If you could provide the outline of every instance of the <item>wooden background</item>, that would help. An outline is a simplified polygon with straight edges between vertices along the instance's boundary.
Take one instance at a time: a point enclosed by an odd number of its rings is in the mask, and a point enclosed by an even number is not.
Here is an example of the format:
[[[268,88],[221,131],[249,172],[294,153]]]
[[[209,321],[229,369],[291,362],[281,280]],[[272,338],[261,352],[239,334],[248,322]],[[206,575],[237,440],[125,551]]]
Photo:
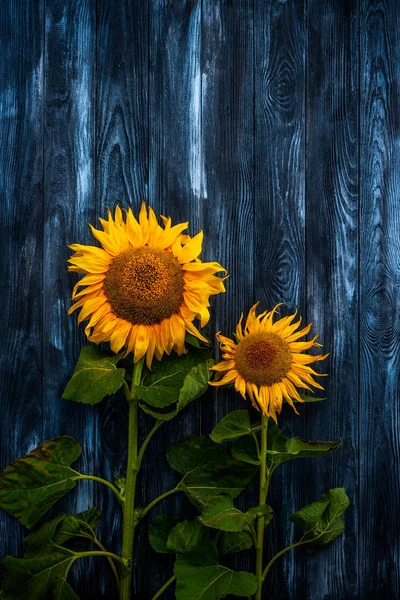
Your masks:
[[[259,298],[266,309],[283,299],[288,312],[298,307],[306,320],[312,321],[330,355],[326,402],[301,408],[301,418],[285,410],[281,422],[286,432],[310,439],[343,439],[342,449],[334,455],[316,460],[293,461],[274,476],[270,501],[277,515],[269,531],[268,554],[285,546],[297,535],[286,517],[297,508],[319,497],[328,488],[344,484],[352,502],[346,514],[346,533],[329,548],[309,557],[298,549],[275,564],[264,597],[271,599],[389,599],[400,598],[399,497],[400,219],[400,6],[396,0],[4,0],[0,6],[0,50],[1,322],[2,355],[0,415],[1,431],[1,468],[42,441],[63,434],[75,435],[85,448],[78,468],[110,479],[123,472],[126,455],[126,411],[120,397],[91,408],[59,400],[85,340],[82,327],[66,315],[76,277],[66,271],[69,242],[91,243],[88,224],[118,202],[137,211],[142,198],[175,221],[190,219],[192,233],[205,231],[204,260],[219,260],[231,274],[225,295],[214,300],[207,335],[231,331],[240,313]],[[145,464],[139,494],[142,504],[168,489],[176,481],[163,456],[169,444],[192,433],[207,432],[226,412],[244,406],[239,397],[225,390],[210,393],[158,433]],[[110,549],[119,550],[120,513],[109,491],[87,480],[56,507],[74,512],[99,503],[105,514],[99,537]],[[157,556],[146,544],[147,526],[143,524],[135,568],[137,599],[148,600],[171,574],[171,558]],[[114,599],[116,594],[110,569],[98,558],[74,566],[73,576],[81,599]],[[0,517],[0,555],[22,553],[23,528],[3,512]],[[152,512],[194,514],[183,497],[172,497]],[[251,555],[241,554],[231,564],[248,569]]]

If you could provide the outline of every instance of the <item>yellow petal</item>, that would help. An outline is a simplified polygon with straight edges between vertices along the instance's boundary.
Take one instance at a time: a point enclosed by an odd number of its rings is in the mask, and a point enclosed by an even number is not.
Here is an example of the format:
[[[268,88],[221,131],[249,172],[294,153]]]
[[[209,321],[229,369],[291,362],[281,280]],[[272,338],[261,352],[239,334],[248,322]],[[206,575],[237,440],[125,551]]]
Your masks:
[[[198,257],[201,252],[202,248],[203,236],[203,232],[200,232],[195,236],[188,242],[184,246],[179,253],[177,257],[179,263],[181,264],[189,262],[193,260]]]
[[[127,321],[124,321],[115,329],[111,335],[110,340],[110,346],[112,351],[117,354],[125,344],[127,338],[132,328],[132,324]]]
[[[136,338],[134,349],[134,363],[137,363],[144,355],[147,351],[149,344],[149,336],[147,326],[143,325],[138,325],[137,329]]]
[[[214,365],[210,368],[210,370],[219,371],[225,371],[236,368],[236,366],[234,360],[230,360],[226,361],[222,361]]]
[[[235,381],[239,374],[236,370],[233,370],[228,373],[224,375],[224,377],[218,381],[213,381],[209,382],[210,384],[215,386],[226,385],[233,383]]]

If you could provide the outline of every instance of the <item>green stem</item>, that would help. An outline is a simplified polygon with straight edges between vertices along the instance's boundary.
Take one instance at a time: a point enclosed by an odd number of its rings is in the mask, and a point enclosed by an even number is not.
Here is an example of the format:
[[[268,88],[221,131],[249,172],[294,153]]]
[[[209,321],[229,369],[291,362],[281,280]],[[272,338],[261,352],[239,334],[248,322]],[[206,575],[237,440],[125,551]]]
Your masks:
[[[135,511],[135,499],[136,483],[138,472],[138,454],[137,450],[138,442],[138,400],[134,392],[134,386],[140,384],[141,374],[144,360],[143,358],[134,365],[131,388],[126,394],[128,405],[128,451],[125,496],[125,501],[122,507],[122,559],[127,568],[126,572],[121,573],[120,600],[131,600],[132,575],[134,538],[136,524]]]
[[[141,511],[141,518],[142,518],[159,502],[165,498],[175,493],[180,491],[178,487],[176,487],[162,494],[156,498],[148,505]]]
[[[152,437],[158,429],[163,423],[165,421],[159,420],[157,420],[155,424],[145,439],[142,445],[138,454],[137,461],[138,470],[140,469],[141,463],[146,449]]]
[[[80,474],[79,477],[74,478],[74,480],[80,480],[84,479],[96,481],[110,488],[116,496],[119,501],[121,504],[124,502],[124,498],[121,495],[116,487],[110,482],[106,480],[96,476],[83,474]]]
[[[269,481],[270,477],[267,477],[267,468],[266,464],[267,454],[267,442],[268,416],[262,413],[261,432],[260,468],[260,482],[259,505],[265,504],[268,491]],[[261,600],[262,596],[263,574],[263,552],[264,540],[265,518],[260,516],[257,523],[257,534],[256,557],[256,568],[257,590],[255,597],[255,600]]]
[[[282,555],[288,551],[305,543],[304,541],[300,541],[298,542],[293,544],[285,548],[276,554],[270,561],[267,565],[263,573],[262,579],[264,581],[270,569],[276,560],[282,556]]]
[[[74,555],[75,559],[83,558],[87,557],[96,556],[101,556],[108,557],[114,560],[116,560],[122,563],[125,562],[119,556],[113,553],[106,551],[101,551],[89,550],[91,551],[79,552],[74,552]]]
[[[175,576],[172,576],[157,592],[152,598],[152,600],[157,600],[164,592],[175,580],[176,579]]]

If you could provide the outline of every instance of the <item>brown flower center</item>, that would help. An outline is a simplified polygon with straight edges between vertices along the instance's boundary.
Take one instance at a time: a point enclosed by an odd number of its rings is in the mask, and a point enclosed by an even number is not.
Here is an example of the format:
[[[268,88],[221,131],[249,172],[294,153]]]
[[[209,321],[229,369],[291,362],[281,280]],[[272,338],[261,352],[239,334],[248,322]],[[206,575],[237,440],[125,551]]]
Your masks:
[[[250,334],[238,343],[234,357],[237,370],[244,379],[253,383],[259,386],[264,385],[268,386],[279,381],[286,375],[290,368],[292,360],[291,351],[288,345],[281,337],[276,334],[268,332],[258,332]]]
[[[175,257],[167,251],[146,247],[129,249],[113,259],[106,276],[104,283],[104,291],[116,315],[134,324],[143,324],[150,325],[158,323],[176,313],[183,302],[184,280],[183,272]]]

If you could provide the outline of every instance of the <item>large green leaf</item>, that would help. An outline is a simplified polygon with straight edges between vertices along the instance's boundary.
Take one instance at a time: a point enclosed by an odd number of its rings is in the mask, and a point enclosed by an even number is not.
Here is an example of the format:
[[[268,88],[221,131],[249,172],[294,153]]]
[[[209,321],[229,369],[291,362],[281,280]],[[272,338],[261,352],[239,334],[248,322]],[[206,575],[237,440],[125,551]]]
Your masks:
[[[293,459],[302,458],[324,456],[333,452],[341,446],[341,440],[324,442],[304,440],[298,437],[286,438],[272,419],[269,418],[267,440],[267,464],[268,468],[281,464]],[[251,464],[258,465],[259,463],[255,441],[252,436],[247,436],[234,440],[232,446],[232,454],[237,460]]]
[[[276,463],[280,464],[296,458],[301,458],[323,456],[331,453],[338,449],[341,445],[341,440],[337,441],[329,441],[325,442],[313,441],[307,441],[297,437],[287,438],[282,434],[279,428],[271,418],[268,425],[267,452],[267,465],[270,467]]]
[[[176,600],[218,600],[228,595],[249,597],[256,592],[257,584],[255,576],[247,572],[236,572],[218,564],[218,553],[215,544],[210,541],[201,541],[192,550],[179,556],[175,564],[174,572],[176,577]]]
[[[251,548],[253,544],[253,540],[250,532],[244,530],[239,532],[221,532],[220,536],[218,540],[218,545],[219,551],[221,555],[227,554],[231,554],[235,553]]]
[[[76,485],[75,481],[81,475],[69,466],[81,455],[81,446],[73,437],[64,436],[43,443],[28,455],[17,459],[3,471],[0,477],[0,507],[8,512],[29,528],[36,524],[52,506],[56,502]]]
[[[88,404],[94,404],[98,403],[105,397],[113,394],[119,390],[123,384],[125,372],[125,369],[117,367],[117,363],[121,358],[121,354],[113,355],[107,354],[93,346],[88,346],[82,349],[73,374],[65,389],[62,397],[67,400],[71,400]]]
[[[344,532],[345,526],[342,515],[349,504],[349,499],[345,492],[344,488],[335,488],[322,495],[320,500],[304,507],[289,517],[304,532],[301,540],[304,544],[306,552],[312,553],[320,547],[326,546]]]
[[[71,587],[64,578],[60,578],[58,582],[54,591],[54,600],[79,600],[79,598]]]
[[[76,515],[59,515],[34,530],[25,539],[26,552],[22,559],[9,556],[5,557],[4,562],[6,573],[3,583],[2,591],[4,600],[50,600],[54,598],[60,600],[76,600],[77,596],[66,581],[67,574],[74,561],[79,558],[79,553],[69,546],[63,548],[62,543],[80,537],[94,538],[94,534],[89,532],[97,523],[99,515],[99,509],[91,509]]]
[[[212,462],[223,462],[227,456],[223,449],[212,442],[208,437],[202,436],[191,436],[171,446],[167,452],[167,459],[171,467],[180,473],[186,475],[197,468]]]
[[[210,500],[203,509],[201,517],[201,521],[205,526],[225,531],[234,532],[238,532],[247,528],[258,518],[263,516],[266,518],[267,524],[273,517],[272,509],[267,505],[261,505],[250,509],[244,513],[234,506],[231,498],[225,495],[221,495]]]
[[[186,520],[185,521],[178,523],[170,532],[168,537],[167,546],[170,550],[179,553],[189,552],[198,542],[207,537],[208,533],[207,529],[198,521],[194,520],[190,521]]]
[[[167,421],[174,417],[190,403],[202,395],[208,389],[209,369],[214,363],[208,352],[192,349],[188,354],[182,357],[170,356],[157,363],[152,372],[147,372],[141,386],[135,386],[135,392],[141,401],[140,406],[144,411],[158,419]]]
[[[226,453],[221,447],[214,444],[208,437],[198,436],[193,436],[174,445],[167,453],[167,458],[170,465],[184,476],[178,486],[188,497],[196,507],[202,508],[209,499],[224,493],[231,498],[238,496],[250,482],[257,470],[256,466],[250,466],[235,460]]]
[[[210,436],[213,441],[217,443],[220,443],[224,441],[231,441],[246,435],[250,435],[254,432],[260,430],[260,425],[258,421],[256,424],[251,424],[249,414],[247,410],[236,410],[225,416],[216,426],[213,430]]]
[[[168,538],[170,531],[174,528],[178,521],[179,517],[171,517],[164,515],[158,515],[156,519],[150,524],[149,531],[149,537],[150,543],[154,550],[159,553],[175,553],[167,545]]]
[[[232,444],[231,452],[233,457],[238,460],[244,462],[254,465],[260,465],[260,459],[258,458],[257,449],[255,442],[252,436],[244,436],[244,437],[236,439]]]

